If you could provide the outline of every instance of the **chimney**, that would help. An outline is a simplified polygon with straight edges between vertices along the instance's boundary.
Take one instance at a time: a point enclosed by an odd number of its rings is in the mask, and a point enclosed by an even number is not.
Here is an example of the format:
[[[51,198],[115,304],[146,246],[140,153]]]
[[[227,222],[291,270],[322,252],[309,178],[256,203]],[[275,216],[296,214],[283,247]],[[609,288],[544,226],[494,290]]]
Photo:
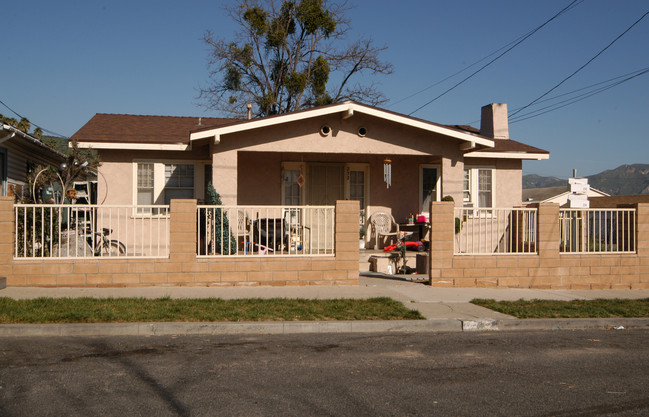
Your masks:
[[[247,107],[248,113],[248,120],[251,120],[252,116],[252,110],[251,112],[252,106],[251,102],[250,104],[249,102],[246,107]]]
[[[482,107],[481,112],[481,117],[480,134],[489,137],[496,139],[509,139],[507,103],[493,103]]]

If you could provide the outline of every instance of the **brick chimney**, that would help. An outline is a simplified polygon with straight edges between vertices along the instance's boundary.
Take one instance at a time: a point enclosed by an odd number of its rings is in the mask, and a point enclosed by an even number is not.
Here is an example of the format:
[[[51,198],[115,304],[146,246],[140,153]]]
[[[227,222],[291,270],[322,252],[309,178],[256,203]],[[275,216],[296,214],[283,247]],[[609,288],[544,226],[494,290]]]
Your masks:
[[[482,107],[481,112],[481,118],[480,133],[481,135],[497,139],[509,139],[507,103],[493,103]]]

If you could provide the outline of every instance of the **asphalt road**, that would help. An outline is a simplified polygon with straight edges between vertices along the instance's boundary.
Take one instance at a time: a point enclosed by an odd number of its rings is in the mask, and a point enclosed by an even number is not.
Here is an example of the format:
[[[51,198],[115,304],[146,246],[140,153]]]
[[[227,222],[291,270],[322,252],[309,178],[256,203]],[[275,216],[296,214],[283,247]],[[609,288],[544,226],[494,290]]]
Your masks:
[[[577,331],[388,334],[336,334],[268,336],[35,338],[0,338],[0,416],[165,416],[170,415],[195,416],[416,416],[649,416],[649,332],[640,330],[604,331]]]

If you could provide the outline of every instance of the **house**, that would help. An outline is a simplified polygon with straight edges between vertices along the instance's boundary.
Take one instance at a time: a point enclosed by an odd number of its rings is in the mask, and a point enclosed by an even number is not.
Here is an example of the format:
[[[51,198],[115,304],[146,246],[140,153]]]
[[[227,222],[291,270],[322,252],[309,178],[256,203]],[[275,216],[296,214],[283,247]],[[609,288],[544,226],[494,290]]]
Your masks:
[[[291,113],[251,120],[97,114],[72,137],[79,145],[99,151],[103,162],[100,172],[105,181],[98,181],[98,195],[106,194],[105,204],[166,204],[173,198],[204,199],[207,182],[211,181],[225,205],[332,205],[337,200],[359,200],[362,211],[369,215],[376,211],[388,211],[400,223],[411,214],[427,214],[430,201],[439,201],[445,195],[452,196],[458,206],[489,207],[508,207],[521,204],[522,160],[548,159],[549,152],[509,139],[506,104],[493,104],[483,107],[480,131],[469,127],[442,125],[350,101]]]
[[[569,184],[564,186],[546,187],[539,188],[523,189],[522,194],[524,204],[545,203],[556,203],[563,207],[568,203],[568,198],[571,193]],[[594,188],[590,187],[586,193],[587,199],[610,196],[608,194]]]
[[[45,166],[51,165],[58,166],[64,161],[65,157],[62,153],[46,145],[39,140],[6,123],[1,123],[0,138],[0,174],[1,186],[0,195],[4,196],[17,194],[21,195],[25,192],[24,188],[27,183],[27,177],[31,170],[40,165]]]

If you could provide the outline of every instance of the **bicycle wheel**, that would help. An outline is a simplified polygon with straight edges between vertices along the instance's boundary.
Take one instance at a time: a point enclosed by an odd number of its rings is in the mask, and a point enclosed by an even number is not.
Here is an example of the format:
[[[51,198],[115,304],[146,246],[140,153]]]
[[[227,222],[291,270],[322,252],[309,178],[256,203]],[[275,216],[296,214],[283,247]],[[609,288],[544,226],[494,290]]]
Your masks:
[[[102,251],[101,255],[104,256],[126,256],[126,248],[124,244],[116,240],[111,240],[108,247],[105,243],[102,246]]]

